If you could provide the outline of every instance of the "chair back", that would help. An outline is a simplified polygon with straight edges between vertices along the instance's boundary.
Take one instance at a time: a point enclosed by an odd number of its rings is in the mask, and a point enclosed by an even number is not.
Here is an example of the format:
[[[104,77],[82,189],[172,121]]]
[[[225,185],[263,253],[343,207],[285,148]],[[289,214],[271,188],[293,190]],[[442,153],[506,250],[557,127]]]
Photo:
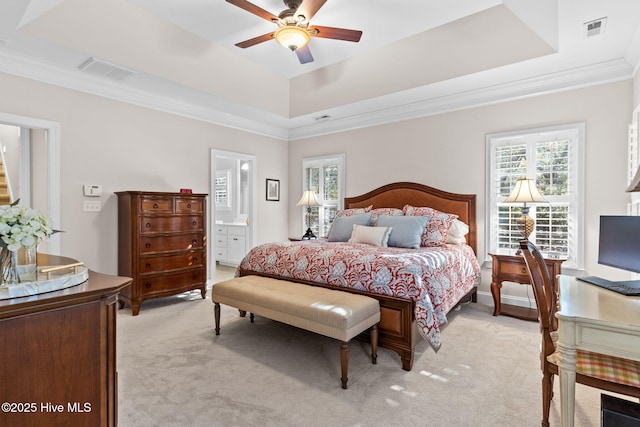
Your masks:
[[[555,351],[555,346],[551,337],[551,333],[557,329],[557,325],[555,317],[557,298],[555,290],[553,287],[551,277],[543,257],[535,245],[527,240],[520,241],[520,248],[528,270],[538,310],[541,331],[543,336],[541,357],[546,361],[546,357]]]

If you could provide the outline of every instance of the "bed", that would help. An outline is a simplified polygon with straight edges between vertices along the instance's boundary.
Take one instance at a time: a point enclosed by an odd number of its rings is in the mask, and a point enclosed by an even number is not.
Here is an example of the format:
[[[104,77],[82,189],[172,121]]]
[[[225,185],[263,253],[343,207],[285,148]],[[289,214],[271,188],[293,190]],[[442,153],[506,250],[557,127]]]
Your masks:
[[[278,278],[307,285],[319,286],[367,295],[376,298],[380,303],[379,345],[399,353],[403,370],[412,370],[415,345],[424,338],[436,352],[441,345],[440,327],[447,322],[446,315],[462,301],[476,301],[476,293],[480,278],[480,269],[476,256],[477,239],[475,209],[475,195],[451,193],[417,183],[399,182],[386,185],[359,196],[345,198],[344,211],[379,211],[383,208],[406,211],[407,206],[427,207],[452,215],[469,227],[460,244],[447,244],[425,248],[409,249],[395,247],[383,248],[373,245],[340,241],[334,242],[323,240],[263,244],[251,249],[237,269],[237,276],[256,275]]]

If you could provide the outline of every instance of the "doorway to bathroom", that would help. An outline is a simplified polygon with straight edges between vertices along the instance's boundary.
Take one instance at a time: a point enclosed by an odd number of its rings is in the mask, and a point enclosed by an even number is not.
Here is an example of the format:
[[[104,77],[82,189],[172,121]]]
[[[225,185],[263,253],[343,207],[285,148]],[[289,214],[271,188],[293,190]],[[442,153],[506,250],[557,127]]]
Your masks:
[[[211,213],[211,265],[215,267],[214,283],[220,277],[228,276],[230,270],[235,269],[249,249],[254,246],[256,231],[256,188],[257,184],[256,173],[256,157],[249,154],[212,149],[211,154]]]

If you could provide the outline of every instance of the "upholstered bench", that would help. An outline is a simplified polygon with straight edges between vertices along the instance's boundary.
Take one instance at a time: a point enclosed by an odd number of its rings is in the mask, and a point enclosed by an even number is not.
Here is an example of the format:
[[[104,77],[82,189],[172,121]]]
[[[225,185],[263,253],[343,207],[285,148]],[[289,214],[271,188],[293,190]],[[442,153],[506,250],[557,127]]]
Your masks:
[[[212,288],[211,296],[214,306],[216,335],[220,334],[220,303],[239,309],[242,315],[249,311],[252,323],[254,314],[330,337],[341,341],[341,380],[343,389],[347,388],[347,376],[349,357],[349,340],[370,328],[372,363],[376,365],[378,332],[377,325],[380,320],[379,302],[375,299],[362,295],[253,275],[249,275],[217,283]]]

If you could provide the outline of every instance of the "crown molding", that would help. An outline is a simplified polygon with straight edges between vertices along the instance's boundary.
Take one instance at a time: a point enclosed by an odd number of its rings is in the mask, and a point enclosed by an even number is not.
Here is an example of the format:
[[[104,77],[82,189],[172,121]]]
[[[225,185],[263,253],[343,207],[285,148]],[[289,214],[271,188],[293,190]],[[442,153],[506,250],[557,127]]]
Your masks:
[[[13,52],[0,50],[0,71],[10,74],[114,100],[215,124],[287,141],[288,133],[286,128],[248,119],[219,110],[185,102],[175,97],[164,96],[129,87],[124,83],[118,83],[110,80],[93,77],[78,70],[68,70],[53,64],[38,60]]]
[[[503,84],[446,95],[395,106],[360,114],[301,127],[290,130],[288,140],[292,141],[350,130],[374,126],[456,111],[510,101],[608,83],[632,78],[633,68],[623,59],[615,60]]]
[[[6,50],[0,49],[0,71],[22,77],[164,112],[286,141],[294,141],[328,134],[369,127],[498,103],[607,83],[632,78],[634,68],[623,58],[493,86],[428,98],[428,93],[421,100],[380,107],[373,106],[385,102],[385,97],[348,106],[349,111],[361,111],[353,113],[344,113],[343,117],[296,127],[292,123],[290,127],[269,123],[268,119],[263,121],[253,120],[213,108],[186,102],[175,97],[165,96],[131,88],[123,84],[88,76],[79,71],[65,69],[59,66]]]

